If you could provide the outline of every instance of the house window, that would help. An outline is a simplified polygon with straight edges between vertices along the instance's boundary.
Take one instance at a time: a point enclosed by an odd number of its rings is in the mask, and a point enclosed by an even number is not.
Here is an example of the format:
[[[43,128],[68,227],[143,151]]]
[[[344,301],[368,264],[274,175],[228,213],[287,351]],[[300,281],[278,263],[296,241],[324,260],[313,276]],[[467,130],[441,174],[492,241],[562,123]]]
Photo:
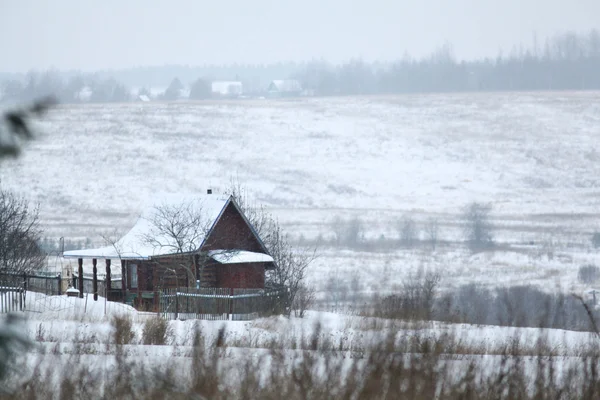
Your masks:
[[[134,289],[138,287],[138,280],[137,265],[135,264],[130,264],[130,268],[131,282],[131,288]]]

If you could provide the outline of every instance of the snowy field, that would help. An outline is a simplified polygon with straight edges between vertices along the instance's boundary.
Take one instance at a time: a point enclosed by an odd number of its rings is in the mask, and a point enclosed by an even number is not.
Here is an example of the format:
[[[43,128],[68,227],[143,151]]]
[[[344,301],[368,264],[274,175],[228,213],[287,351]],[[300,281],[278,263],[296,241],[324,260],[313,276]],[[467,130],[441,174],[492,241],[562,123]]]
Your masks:
[[[100,355],[106,352],[106,344],[114,343],[111,321],[115,315],[132,319],[135,334],[130,344],[129,355],[147,355],[151,352],[173,357],[189,357],[196,329],[200,329],[207,345],[214,343],[220,329],[224,329],[224,338],[229,347],[245,349],[271,349],[273,341],[283,349],[293,350],[305,348],[313,335],[317,334],[321,344],[335,350],[361,352],[369,350],[385,340],[392,331],[397,345],[403,340],[418,335],[423,339],[436,340],[447,334],[459,339],[462,348],[469,349],[468,354],[499,354],[512,341],[517,340],[524,354],[535,354],[539,347],[539,341],[543,340],[553,356],[577,356],[585,349],[597,343],[597,339],[593,333],[568,331],[556,329],[521,328],[479,325],[399,321],[315,311],[308,312],[305,318],[270,317],[247,321],[224,321],[186,320],[169,321],[171,332],[164,346],[143,346],[142,335],[144,321],[156,317],[154,313],[138,312],[131,307],[118,303],[106,302],[101,296],[95,303],[90,295],[88,299],[70,298],[63,296],[46,296],[32,292],[27,292],[26,336],[41,346],[61,346],[65,354],[70,354],[69,349],[75,343],[85,343],[96,349],[91,353]]]
[[[406,275],[424,267],[441,271],[443,287],[474,281],[487,285],[526,283],[578,292],[590,289],[576,280],[579,265],[600,262],[588,239],[600,225],[600,148],[600,92],[564,93],[526,93],[460,94],[231,101],[215,102],[63,105],[38,124],[43,136],[29,145],[21,159],[4,161],[0,169],[2,185],[40,203],[43,223],[49,237],[89,238],[101,245],[100,234],[116,228],[125,230],[132,226],[143,202],[156,191],[199,192],[225,190],[233,176],[249,190],[258,202],[270,208],[294,239],[331,238],[334,217],[362,219],[367,239],[398,236],[397,219],[408,214],[420,224],[431,216],[440,220],[440,239],[450,242],[433,253],[426,248],[385,251],[356,251],[322,246],[309,278],[320,284],[331,275],[340,280],[359,281],[359,291],[393,290]],[[463,207],[471,201],[491,202],[497,240],[509,247],[492,253],[471,255],[456,242],[462,240],[460,215]]]

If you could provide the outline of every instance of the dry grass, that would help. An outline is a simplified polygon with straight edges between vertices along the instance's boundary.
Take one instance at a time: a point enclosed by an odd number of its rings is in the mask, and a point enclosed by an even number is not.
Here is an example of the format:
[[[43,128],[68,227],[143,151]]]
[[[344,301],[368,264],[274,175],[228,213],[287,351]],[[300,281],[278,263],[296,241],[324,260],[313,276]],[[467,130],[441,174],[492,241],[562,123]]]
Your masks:
[[[127,355],[127,346],[114,342],[107,345],[108,355],[103,367],[90,363],[85,346],[76,346],[70,355],[57,358],[53,353],[40,354],[35,367],[21,359],[19,370],[2,382],[6,392],[0,399],[69,399],[73,398],[154,399],[308,399],[379,399],[405,398],[410,399],[600,399],[600,380],[597,373],[600,363],[600,346],[594,345],[580,348],[578,356],[565,358],[559,349],[553,348],[543,338],[533,347],[526,347],[517,339],[495,346],[484,342],[472,344],[451,331],[431,337],[416,329],[397,336],[397,325],[390,321],[381,331],[381,339],[364,348],[352,341],[341,346],[327,337],[318,325],[308,334],[295,338],[299,346],[294,350],[280,340],[272,340],[260,350],[237,349],[227,339],[223,328],[209,344],[200,330],[196,329],[190,353],[182,358],[166,358],[157,364]]]

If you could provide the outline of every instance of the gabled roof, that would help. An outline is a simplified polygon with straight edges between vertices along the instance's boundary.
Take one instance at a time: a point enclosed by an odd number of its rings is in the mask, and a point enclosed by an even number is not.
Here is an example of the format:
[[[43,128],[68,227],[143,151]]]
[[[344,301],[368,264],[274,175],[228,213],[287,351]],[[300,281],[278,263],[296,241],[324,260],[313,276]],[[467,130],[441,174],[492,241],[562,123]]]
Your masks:
[[[147,259],[158,256],[176,253],[174,239],[166,235],[155,237],[157,243],[164,244],[160,248],[148,242],[143,238],[153,233],[154,228],[151,222],[157,212],[157,207],[164,206],[176,206],[184,204],[192,204],[195,210],[199,210],[205,220],[203,224],[207,227],[203,234],[197,237],[194,244],[196,248],[200,249],[206,238],[212,230],[216,222],[232,199],[221,197],[217,195],[186,195],[165,194],[156,196],[145,205],[144,210],[131,230],[116,242],[114,246],[107,246],[95,249],[76,250],[63,252],[63,256],[67,258],[129,259]]]
[[[302,91],[302,87],[299,81],[290,79],[286,80],[273,80],[269,86],[269,91],[286,92],[298,92]]]

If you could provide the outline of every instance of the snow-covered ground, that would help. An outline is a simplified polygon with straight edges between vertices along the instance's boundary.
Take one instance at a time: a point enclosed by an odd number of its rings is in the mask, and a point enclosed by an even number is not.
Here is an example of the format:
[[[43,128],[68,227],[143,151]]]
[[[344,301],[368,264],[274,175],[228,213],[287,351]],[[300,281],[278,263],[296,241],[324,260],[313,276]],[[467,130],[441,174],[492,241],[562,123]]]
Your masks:
[[[397,220],[404,215],[412,216],[420,228],[430,216],[440,220],[440,240],[461,241],[460,215],[463,206],[472,201],[491,202],[497,241],[513,245],[512,250],[472,256],[456,245],[443,247],[433,253],[424,249],[380,252],[359,252],[322,246],[309,278],[316,282],[335,273],[341,281],[357,275],[361,290],[392,289],[408,274],[422,266],[441,270],[446,287],[473,280],[488,284],[530,283],[584,292],[591,288],[577,283],[577,268],[584,263],[598,263],[598,256],[589,244],[590,235],[600,224],[600,151],[598,143],[600,115],[600,92],[546,93],[475,93],[244,101],[67,105],[54,110],[39,126],[42,136],[30,144],[20,159],[3,161],[0,170],[1,184],[41,204],[42,221],[49,237],[90,238],[101,246],[100,234],[131,227],[147,198],[158,190],[167,192],[224,191],[233,176],[270,209],[294,238],[331,238],[334,217],[362,219],[366,238],[398,237]]]
[[[106,352],[106,344],[113,343],[111,320],[116,315],[131,318],[135,336],[128,351],[130,355],[142,355],[157,352],[176,357],[189,355],[196,329],[200,329],[207,346],[216,341],[219,329],[224,329],[226,345],[231,348],[254,349],[272,348],[272,343],[289,350],[306,348],[314,334],[318,335],[320,347],[348,351],[365,351],[385,340],[392,330],[397,344],[418,334],[422,339],[439,340],[444,334],[451,334],[454,339],[459,339],[463,351],[478,354],[499,354],[511,341],[518,340],[523,353],[534,354],[539,345],[539,340],[544,340],[548,349],[552,349],[554,355],[578,355],[588,346],[595,344],[598,340],[593,333],[568,331],[555,329],[522,328],[430,322],[407,322],[324,312],[309,311],[305,318],[268,317],[250,321],[234,321],[178,320],[169,322],[172,332],[167,342],[168,347],[142,346],[142,334],[144,322],[157,314],[141,313],[130,307],[119,303],[105,302],[101,296],[96,303],[90,295],[88,299],[61,296],[48,296],[27,292],[26,335],[41,346],[54,346],[58,344],[66,351],[75,343],[93,345],[98,353]]]

